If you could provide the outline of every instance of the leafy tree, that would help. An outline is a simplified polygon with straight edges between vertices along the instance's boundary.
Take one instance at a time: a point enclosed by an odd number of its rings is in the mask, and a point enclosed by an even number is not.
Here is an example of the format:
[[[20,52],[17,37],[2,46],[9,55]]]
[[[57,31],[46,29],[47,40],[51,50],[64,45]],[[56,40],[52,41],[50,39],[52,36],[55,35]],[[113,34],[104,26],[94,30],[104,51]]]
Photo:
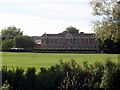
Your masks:
[[[7,37],[4,41],[3,39],[2,46],[3,51],[4,50],[8,50],[13,47],[14,44],[12,39],[8,38]]]
[[[67,27],[65,31],[62,32],[63,34],[70,33],[72,34],[79,33],[79,30],[72,26],[68,26],[70,27]]]
[[[33,41],[32,37],[27,36],[23,36],[23,32],[21,31],[19,30],[21,29],[14,27],[16,26],[9,26],[9,27],[2,29],[1,33],[2,35],[2,49],[4,50],[8,50],[13,47],[19,48],[32,49],[34,46],[34,39]]]
[[[19,30],[21,29],[19,29],[14,26],[9,26],[9,27],[2,29],[1,33],[2,35],[1,34],[2,38],[2,43],[1,42],[0,44],[2,44],[2,48],[4,50],[8,50],[13,47],[14,47],[14,38],[18,35],[23,35],[23,32]]]
[[[91,3],[91,5],[93,9],[93,15],[95,16],[99,16],[101,19],[95,21],[94,24],[93,30],[96,32],[96,39],[101,43],[101,47],[111,50],[116,50],[120,49],[119,47],[120,43],[120,36],[119,38],[120,32],[120,5],[119,3],[112,0],[111,1],[109,0],[103,0],[105,1],[101,0],[97,1],[96,0],[92,0]]]
[[[29,36],[25,36],[19,35],[15,37],[15,47],[19,48],[32,49],[34,47],[34,43],[35,43],[33,39],[31,39],[33,38]]]
[[[19,35],[23,35],[23,32],[19,30],[21,29],[14,27],[16,26],[9,26],[9,27],[2,29],[2,30],[1,32],[2,36],[3,41],[5,38],[11,38],[11,39],[15,38],[15,36]]]

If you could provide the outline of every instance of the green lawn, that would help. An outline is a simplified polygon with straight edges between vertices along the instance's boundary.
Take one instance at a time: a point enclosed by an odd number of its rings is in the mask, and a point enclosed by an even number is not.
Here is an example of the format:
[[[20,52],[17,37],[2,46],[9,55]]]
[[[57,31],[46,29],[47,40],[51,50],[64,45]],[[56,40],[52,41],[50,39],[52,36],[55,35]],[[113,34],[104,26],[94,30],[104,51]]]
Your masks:
[[[111,61],[117,62],[118,58],[118,55],[116,54],[73,54],[57,53],[12,53],[5,52],[1,53],[2,55],[2,65],[4,66],[13,67],[11,66],[16,67],[21,67],[25,69],[28,67],[32,67],[33,66],[37,68],[42,67],[49,67],[50,65],[54,65],[58,63],[59,63],[60,59],[65,60],[75,59],[77,62],[81,64],[82,62],[87,61],[90,63],[93,63],[97,61],[98,62],[104,62],[106,58],[110,58],[113,60]]]

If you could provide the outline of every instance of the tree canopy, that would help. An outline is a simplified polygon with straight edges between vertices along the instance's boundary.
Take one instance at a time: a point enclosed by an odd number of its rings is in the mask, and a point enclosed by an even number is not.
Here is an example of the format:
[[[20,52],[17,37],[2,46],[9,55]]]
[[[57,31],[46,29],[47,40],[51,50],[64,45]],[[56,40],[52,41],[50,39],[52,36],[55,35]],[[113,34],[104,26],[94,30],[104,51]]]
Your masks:
[[[70,27],[67,27],[65,31],[61,32],[64,34],[68,33],[72,34],[79,33],[79,30],[72,26],[68,26]]]
[[[16,26],[9,26],[9,27],[2,29],[1,33],[2,35],[2,44],[1,42],[2,46],[2,50],[6,50],[4,51],[9,50],[12,48],[23,48],[28,50],[29,49],[33,49],[34,45],[34,39],[33,41],[32,37],[23,35],[23,33],[20,29],[15,27]]]
[[[19,35],[15,37],[15,46],[18,48],[33,49],[34,45],[34,41],[30,36],[26,36],[25,34],[25,36]]]
[[[117,49],[115,50],[119,49],[120,41],[120,35],[119,37],[120,33],[120,3],[116,2],[113,2],[113,0],[103,0],[105,1],[101,0],[97,1],[98,0],[92,0],[91,3],[91,4],[93,11],[93,15],[95,16],[99,16],[101,19],[94,21],[94,25],[93,30],[94,30],[96,34],[96,38],[101,44],[103,48],[106,48],[110,50],[110,49],[112,50],[113,49]]]
[[[2,49],[4,50],[8,50],[14,46],[14,43],[12,39],[8,38],[7,38],[3,41],[2,42]]]
[[[8,38],[13,38],[18,35],[23,35],[23,32],[19,29],[21,28],[17,28],[14,26],[9,26],[9,27],[2,29],[1,33],[3,38],[3,39]]]

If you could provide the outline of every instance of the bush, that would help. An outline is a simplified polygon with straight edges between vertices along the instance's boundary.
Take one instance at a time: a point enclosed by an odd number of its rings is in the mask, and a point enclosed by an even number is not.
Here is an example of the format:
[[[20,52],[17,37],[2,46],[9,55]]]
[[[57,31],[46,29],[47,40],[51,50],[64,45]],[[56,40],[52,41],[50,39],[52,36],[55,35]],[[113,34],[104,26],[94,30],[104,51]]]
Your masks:
[[[119,84],[120,86],[120,81],[117,80],[120,80],[118,77],[119,74],[120,76],[120,72],[117,66],[117,65],[110,61],[109,57],[106,62],[104,68],[105,66],[104,73],[102,79],[102,81],[100,87],[102,88],[106,88],[104,89],[108,90],[112,88],[113,89],[117,88],[115,89],[119,89],[120,88]]]
[[[97,62],[94,64],[89,64],[86,62],[83,63],[83,68],[73,60],[68,61],[64,62],[61,59],[60,63],[47,69],[45,68],[40,68],[40,70],[38,73],[34,67],[30,68],[28,68],[25,72],[23,69],[19,68],[14,69],[14,68],[11,70],[7,69],[7,67],[2,67],[2,82],[4,83],[8,82],[11,88],[14,90],[18,89],[19,90],[50,90],[48,89],[56,90],[60,89],[61,90],[73,90],[94,89],[111,89],[115,88],[115,90],[119,90],[120,86],[120,77],[119,79],[120,73],[120,69],[119,69],[117,64],[111,62],[109,58],[105,63],[106,64],[102,64]]]
[[[33,66],[32,68],[28,68],[25,74],[25,84],[24,89],[27,90],[32,90],[36,89],[36,82],[37,84],[36,80],[37,80],[36,70]]]
[[[7,80],[0,89],[1,90],[10,90],[11,88],[10,89],[10,84],[8,84]]]
[[[13,89],[15,90],[16,89],[23,90],[24,86],[23,88],[25,80],[24,71],[22,68],[18,68],[17,66],[17,68],[14,75],[14,82],[13,86],[14,84]]]

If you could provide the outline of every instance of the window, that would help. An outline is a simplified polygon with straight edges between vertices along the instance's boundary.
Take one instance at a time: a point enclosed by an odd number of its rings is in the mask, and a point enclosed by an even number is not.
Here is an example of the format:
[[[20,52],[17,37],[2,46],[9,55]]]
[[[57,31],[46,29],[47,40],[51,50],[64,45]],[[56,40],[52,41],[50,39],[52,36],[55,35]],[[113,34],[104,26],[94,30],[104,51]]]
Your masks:
[[[78,39],[78,44],[80,44],[81,43],[81,39],[79,37]]]
[[[47,41],[48,45],[50,43],[50,39],[48,37]]]
[[[72,44],[72,40],[71,38],[71,42]]]
[[[96,46],[93,47],[96,48]]]
[[[92,43],[92,39],[90,37],[89,42],[91,45]]]
[[[41,39],[41,43],[43,44],[43,39]]]
[[[84,44],[84,39],[82,39],[82,44]]]
[[[66,41],[66,45],[68,41],[68,40],[67,38]]]
[[[88,44],[88,39],[86,39],[86,44]]]
[[[76,43],[76,39],[75,37],[73,43],[75,44]]]
[[[51,44],[55,43],[54,42],[53,38],[52,40],[51,38]]]
[[[57,39],[55,39],[55,44],[57,44]]]

